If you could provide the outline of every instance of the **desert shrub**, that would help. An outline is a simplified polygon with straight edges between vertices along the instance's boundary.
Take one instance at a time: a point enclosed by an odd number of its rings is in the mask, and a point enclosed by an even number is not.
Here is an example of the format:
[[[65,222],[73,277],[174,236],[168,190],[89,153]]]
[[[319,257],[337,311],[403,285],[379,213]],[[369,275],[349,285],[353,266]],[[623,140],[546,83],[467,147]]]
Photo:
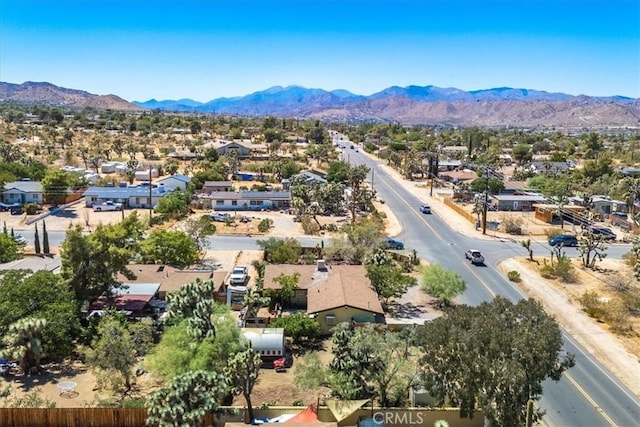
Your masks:
[[[522,231],[523,219],[519,217],[507,216],[506,215],[501,218],[501,222],[503,226],[506,233],[514,235],[521,235]]]
[[[263,233],[268,231],[272,226],[273,224],[273,220],[269,218],[264,218],[258,225],[258,231]]]
[[[521,281],[521,277],[519,272],[514,270],[513,271],[509,271],[507,274],[508,279],[511,281],[516,283]]]
[[[576,275],[575,268],[572,264],[570,258],[562,257],[556,261],[554,265],[554,272],[556,276],[560,281],[570,283],[576,281]]]
[[[576,279],[576,275],[575,268],[569,258],[562,256],[554,262],[549,264],[546,264],[539,270],[542,277],[546,279],[556,279],[566,283],[573,283]]]
[[[596,292],[586,292],[580,297],[579,301],[582,306],[584,311],[591,317],[597,319],[602,319],[604,316],[604,311],[600,297]]]
[[[305,233],[306,234],[315,235],[319,234],[320,228],[320,226],[314,221],[312,217],[308,215],[304,215],[301,220],[301,224]]]
[[[604,319],[609,325],[611,330],[616,333],[625,333],[631,329],[631,325],[629,319],[629,309],[623,300],[619,298],[614,298],[604,305]]]
[[[544,231],[544,232],[548,239],[549,238],[554,237],[563,233],[561,229],[553,228],[546,228]]]
[[[549,264],[545,264],[544,266],[540,268],[540,273],[543,278],[548,279],[555,279],[555,277],[553,265]]]
[[[637,262],[637,258],[634,252],[630,251],[622,255],[622,259],[625,260],[626,264],[630,267],[634,268]]]
[[[331,232],[335,232],[339,231],[339,227],[335,224],[333,223],[329,223],[331,224],[327,224],[326,229],[326,231]]]
[[[636,281],[635,277],[631,272],[627,271],[619,272],[611,277],[610,282],[613,287],[617,290],[623,292],[629,292],[633,288]]]
[[[40,206],[38,204],[34,203],[29,203],[24,205],[23,210],[27,215],[35,215],[40,210]]]

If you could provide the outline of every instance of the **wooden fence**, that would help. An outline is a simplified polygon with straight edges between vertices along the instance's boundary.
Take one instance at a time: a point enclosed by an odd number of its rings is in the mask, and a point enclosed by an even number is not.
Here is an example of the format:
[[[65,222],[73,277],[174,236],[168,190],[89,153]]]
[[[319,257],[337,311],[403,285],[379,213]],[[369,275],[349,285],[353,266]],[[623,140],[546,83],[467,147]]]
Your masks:
[[[445,205],[446,205],[451,208],[455,211],[460,215],[472,223],[475,223],[476,219],[473,214],[470,213],[454,202],[451,198],[445,196],[444,201]]]

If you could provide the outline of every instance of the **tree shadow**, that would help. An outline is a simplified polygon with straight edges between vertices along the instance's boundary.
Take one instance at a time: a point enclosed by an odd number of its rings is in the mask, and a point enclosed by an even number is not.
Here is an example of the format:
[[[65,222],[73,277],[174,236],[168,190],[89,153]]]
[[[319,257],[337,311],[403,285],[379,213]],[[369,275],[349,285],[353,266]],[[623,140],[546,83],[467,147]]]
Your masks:
[[[427,313],[426,307],[422,305],[409,302],[405,303],[391,302],[387,306],[387,311],[392,317],[404,319],[419,318],[423,315]]]
[[[46,384],[56,384],[68,378],[72,378],[87,371],[86,367],[76,363],[63,362],[63,363],[43,365],[38,372],[30,373],[24,373],[12,374],[10,377],[13,386],[27,392],[35,388],[41,387]]]

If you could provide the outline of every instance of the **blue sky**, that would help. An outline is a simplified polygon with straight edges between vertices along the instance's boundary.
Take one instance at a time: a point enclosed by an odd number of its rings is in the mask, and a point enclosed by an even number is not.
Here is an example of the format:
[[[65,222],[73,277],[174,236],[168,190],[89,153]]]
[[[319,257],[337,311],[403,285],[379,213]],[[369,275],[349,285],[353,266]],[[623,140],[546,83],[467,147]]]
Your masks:
[[[640,99],[640,0],[422,0],[367,1],[353,0],[225,1],[167,0],[0,0],[0,82],[44,81],[97,94],[113,93],[129,100],[190,98],[201,102],[224,96],[241,96],[277,85],[294,85],[331,90],[344,89],[367,96],[390,86],[427,85],[473,90],[504,86],[598,96],[622,95]]]

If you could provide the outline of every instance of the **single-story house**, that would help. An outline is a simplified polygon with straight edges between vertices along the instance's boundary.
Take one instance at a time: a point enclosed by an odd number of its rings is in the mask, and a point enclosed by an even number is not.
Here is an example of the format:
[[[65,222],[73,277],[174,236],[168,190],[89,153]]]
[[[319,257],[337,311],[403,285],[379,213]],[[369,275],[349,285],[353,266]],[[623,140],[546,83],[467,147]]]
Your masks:
[[[213,192],[207,195],[200,195],[199,200],[202,200],[206,208],[210,208],[222,211],[255,211],[275,209],[285,209],[290,206],[291,198],[291,193],[282,191],[265,191],[267,192],[245,190],[236,192],[227,191]]]
[[[471,182],[479,177],[476,172],[471,170],[466,169],[459,171],[452,171],[440,172],[439,175],[440,178],[446,181],[454,183],[465,182]]]
[[[438,162],[438,167],[439,171],[449,171],[457,169],[462,167],[462,163],[460,160],[448,159],[439,159]],[[423,162],[424,166],[429,164],[428,159],[424,159]]]
[[[204,154],[197,152],[177,151],[173,151],[168,154],[168,157],[180,160],[187,160],[202,159],[204,158]]]
[[[254,144],[249,141],[235,141],[218,140],[205,143],[202,147],[205,149],[208,148],[214,148],[219,155],[224,155],[234,151],[237,153],[239,157],[249,157],[257,151],[266,151],[266,147],[264,145]]]
[[[282,357],[285,355],[285,336],[283,328],[243,328],[240,330],[242,337],[249,341],[252,349],[261,356],[263,362],[273,361]]]
[[[168,190],[173,190],[178,189],[185,192],[187,185],[191,182],[191,178],[185,175],[181,174],[175,174],[160,179],[155,182],[156,185],[161,186]]]
[[[498,158],[501,163],[507,166],[510,166],[513,162],[512,156],[508,154],[499,154]]]
[[[18,203],[23,205],[30,203],[43,204],[43,188],[40,181],[22,180],[20,181],[8,182],[4,184],[4,189],[2,193],[2,202],[6,204],[14,204]]]
[[[291,177],[289,181],[294,181],[303,180],[306,186],[316,184],[320,184],[322,185],[327,184],[328,181],[322,176],[316,173],[311,172],[305,170]]]
[[[538,220],[551,224],[560,222],[559,210],[560,206],[556,204],[542,203],[540,204],[534,204],[533,207],[535,210],[534,218]],[[562,210],[564,219],[569,221],[573,218],[576,223],[580,219],[583,211],[585,211],[585,207],[576,205],[563,205]]]
[[[585,208],[590,208],[595,213],[608,215],[614,212],[627,212],[627,206],[624,201],[614,200],[607,196],[601,195],[595,195],[591,197],[591,206],[585,206]],[[569,200],[572,204],[584,206],[584,198],[579,196],[569,197]]]
[[[232,191],[233,187],[233,181],[205,181],[202,188],[198,193],[202,193],[209,194],[215,192],[221,192]]]
[[[317,265],[278,265],[270,264],[265,267],[264,284],[264,289],[278,289],[282,286],[273,279],[281,274],[289,275],[296,273],[300,274],[297,288],[291,302],[294,306],[305,307],[307,314],[317,319],[324,333],[329,333],[333,327],[343,322],[370,323],[385,323],[384,313],[377,294],[370,284],[364,265],[336,265],[326,266],[323,260],[319,260]]]
[[[635,177],[640,175],[640,168],[638,167],[631,167],[627,166],[625,167],[620,167],[616,169],[617,172],[625,176],[630,176]]]
[[[519,195],[509,194],[502,194],[491,196],[492,204],[498,211],[533,211],[533,204],[546,203],[547,198],[538,194],[523,194]]]
[[[549,176],[559,176],[563,175],[566,171],[572,168],[572,163],[566,161],[562,162],[540,161],[534,161],[529,165],[528,169],[532,172],[538,174],[543,174]]]
[[[145,168],[147,169],[137,170],[135,173],[135,179],[139,181],[150,181],[150,179],[156,178],[160,175],[158,169],[154,168],[148,169],[150,168]]]
[[[122,203],[124,207],[131,208],[150,208],[156,206],[160,199],[171,192],[171,190],[167,190],[163,187],[158,187],[152,186],[150,192],[149,185],[138,185],[140,186],[118,187],[103,187],[93,186],[88,188],[83,194],[85,198],[85,206],[89,207],[109,201],[116,203]]]
[[[124,166],[126,169],[126,164],[119,162],[105,162],[100,166],[101,173],[106,174],[116,173],[116,168],[119,166]]]
[[[159,312],[154,308],[160,304],[154,304],[153,300],[159,300],[160,283],[123,283],[122,286],[111,289],[111,296],[102,295],[90,304],[88,311],[90,317],[93,314],[99,314],[107,308],[113,307],[118,311],[122,311],[133,317],[153,315]]]
[[[440,152],[441,151],[445,153],[458,154],[464,154],[468,153],[468,147],[466,146],[444,146],[440,148]]]
[[[534,193],[535,191],[529,187],[527,181],[516,181],[508,179],[503,181],[504,187],[500,194],[515,194]]]
[[[130,264],[126,267],[135,274],[136,279],[131,280],[120,274],[117,276],[117,280],[122,283],[159,283],[158,295],[160,299],[165,299],[168,292],[176,291],[186,284],[200,280],[213,280],[216,288],[217,289],[224,285],[224,279],[228,276],[228,272],[220,270],[193,270],[181,269],[166,265],[148,264]]]

